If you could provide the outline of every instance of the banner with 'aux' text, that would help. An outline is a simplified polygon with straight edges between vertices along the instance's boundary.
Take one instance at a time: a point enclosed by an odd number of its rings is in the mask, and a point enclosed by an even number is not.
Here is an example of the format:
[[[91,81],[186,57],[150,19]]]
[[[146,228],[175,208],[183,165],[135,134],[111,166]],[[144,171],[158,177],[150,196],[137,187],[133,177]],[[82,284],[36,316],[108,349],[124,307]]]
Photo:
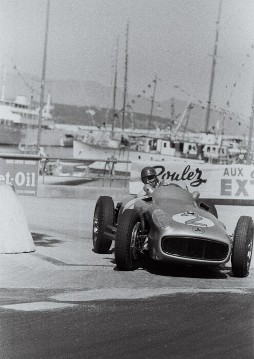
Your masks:
[[[191,162],[182,162],[169,161],[165,162],[157,162],[153,164],[144,162],[133,162],[132,164],[131,177],[129,185],[129,194],[136,194],[143,188],[143,184],[140,178],[140,174],[143,167],[152,165],[156,170],[159,180],[164,180],[167,182],[177,183],[186,185],[190,192],[199,191],[202,198],[214,199],[216,203],[249,204],[254,204],[254,166],[250,165],[216,165]]]

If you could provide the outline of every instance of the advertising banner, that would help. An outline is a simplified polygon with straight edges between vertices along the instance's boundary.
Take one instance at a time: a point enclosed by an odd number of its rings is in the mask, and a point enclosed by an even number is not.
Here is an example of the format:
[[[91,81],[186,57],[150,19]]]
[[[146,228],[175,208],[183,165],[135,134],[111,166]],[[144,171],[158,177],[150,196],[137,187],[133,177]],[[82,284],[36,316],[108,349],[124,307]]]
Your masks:
[[[155,167],[159,180],[164,180],[167,182],[177,183],[186,185],[190,192],[199,191],[202,198],[214,199],[216,203],[235,204],[254,204],[254,166],[250,165],[216,165],[196,163],[180,162],[177,163],[172,161],[173,162],[157,162],[151,166]],[[129,186],[129,190],[130,194],[136,194],[143,188],[143,184],[140,179],[140,174],[143,167],[152,165],[151,164],[152,163],[138,162],[132,164],[131,178]]]
[[[4,183],[12,185],[18,195],[37,196],[38,172],[39,161],[33,159],[9,158],[0,158],[0,183]]]

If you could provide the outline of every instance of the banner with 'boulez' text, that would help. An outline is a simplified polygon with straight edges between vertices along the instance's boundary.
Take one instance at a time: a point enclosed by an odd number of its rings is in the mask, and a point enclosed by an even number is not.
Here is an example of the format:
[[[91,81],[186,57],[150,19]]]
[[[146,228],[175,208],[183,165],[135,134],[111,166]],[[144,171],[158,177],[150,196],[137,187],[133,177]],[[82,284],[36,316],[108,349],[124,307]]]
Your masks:
[[[168,182],[183,184],[187,185],[190,192],[192,192],[196,190],[200,192],[201,197],[221,200],[216,202],[226,203],[230,200],[232,202],[246,201],[254,203],[254,166],[250,165],[215,165],[190,162],[162,162],[150,163],[132,162],[131,179],[129,185],[129,190],[130,194],[136,194],[143,188],[143,184],[140,179],[140,174],[143,167],[152,165],[156,170],[159,180],[164,180]]]
[[[38,172],[39,161],[30,159],[14,159],[0,158],[0,184],[6,183],[13,186],[17,194],[31,196],[37,196]]]

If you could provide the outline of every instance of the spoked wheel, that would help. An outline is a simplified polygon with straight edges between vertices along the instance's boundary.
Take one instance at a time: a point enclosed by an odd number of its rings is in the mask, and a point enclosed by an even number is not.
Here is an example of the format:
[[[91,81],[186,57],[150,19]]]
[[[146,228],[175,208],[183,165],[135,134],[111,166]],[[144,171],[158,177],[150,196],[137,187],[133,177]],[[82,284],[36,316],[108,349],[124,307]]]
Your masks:
[[[111,246],[112,240],[106,237],[104,233],[107,231],[107,225],[114,226],[114,214],[115,212],[113,199],[108,196],[101,196],[97,201],[95,208],[93,222],[93,245],[95,253],[107,253]]]
[[[123,213],[117,229],[115,245],[115,258],[116,264],[119,270],[128,271],[133,270],[138,268],[140,255],[140,250],[142,246],[142,228],[141,219],[138,211],[131,209],[126,209]]]
[[[238,221],[236,227],[234,234],[234,238],[232,255],[231,260],[233,276],[237,277],[244,277],[248,276],[251,261],[253,245],[253,238],[254,230],[253,221],[251,217],[247,216],[241,216]]]

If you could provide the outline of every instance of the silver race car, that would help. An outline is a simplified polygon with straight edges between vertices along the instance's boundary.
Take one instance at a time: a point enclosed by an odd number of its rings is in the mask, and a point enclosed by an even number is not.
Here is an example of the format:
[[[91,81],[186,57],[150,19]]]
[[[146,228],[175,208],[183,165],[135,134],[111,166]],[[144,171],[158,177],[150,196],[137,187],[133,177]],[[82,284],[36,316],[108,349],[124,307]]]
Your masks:
[[[115,208],[112,197],[102,196],[98,199],[95,207],[93,223],[93,241],[94,251],[98,253],[107,253],[115,240],[115,261],[118,269],[127,271],[136,269],[139,265],[140,257],[145,254],[157,261],[166,262],[199,265],[216,266],[225,265],[231,258],[232,272],[235,277],[246,277],[249,273],[253,243],[253,231],[254,227],[252,218],[248,216],[241,216],[238,221],[233,236],[229,236],[223,223],[218,220],[216,208],[212,205],[203,202],[187,190],[173,184],[160,186],[148,195],[132,199],[124,203],[118,203]]]

